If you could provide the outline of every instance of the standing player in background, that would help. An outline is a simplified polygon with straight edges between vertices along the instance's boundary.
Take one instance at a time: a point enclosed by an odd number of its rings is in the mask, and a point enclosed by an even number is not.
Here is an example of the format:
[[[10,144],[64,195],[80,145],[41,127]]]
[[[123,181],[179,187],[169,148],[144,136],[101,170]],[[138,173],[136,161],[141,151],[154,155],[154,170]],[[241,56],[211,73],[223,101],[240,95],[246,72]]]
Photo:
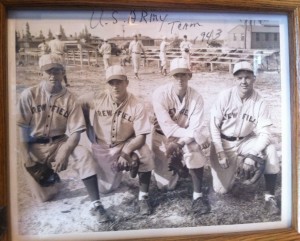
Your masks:
[[[239,160],[245,158],[241,165],[242,171],[246,173],[254,172],[257,163],[254,161],[257,157],[262,158],[265,164],[264,176],[265,178],[265,207],[271,214],[276,214],[280,211],[275,200],[275,189],[277,173],[280,171],[279,160],[275,147],[272,143],[272,139],[270,129],[272,122],[270,118],[268,106],[264,100],[253,87],[256,79],[253,68],[249,62],[244,61],[235,64],[233,74],[237,82],[236,86],[225,91],[220,94],[211,111],[211,119],[210,123],[211,135],[213,144],[211,150],[211,168],[213,179],[213,184],[214,190],[218,193],[227,193],[233,186],[237,169],[239,165]]]
[[[107,70],[107,68],[111,65],[110,61],[111,57],[111,45],[109,44],[107,39],[104,39],[102,44],[100,48],[98,46],[98,50],[101,55],[102,53],[104,65],[104,69]]]
[[[154,121],[154,128],[152,138],[152,148],[154,155],[155,166],[154,173],[158,188],[172,190],[176,186],[179,176],[168,169],[170,166],[168,159],[175,149],[183,152],[183,160],[187,168],[186,171],[190,173],[193,184],[193,202],[191,207],[191,211],[198,214],[208,213],[210,209],[208,201],[203,195],[202,190],[202,183],[204,167],[206,162],[206,158],[202,151],[209,146],[205,138],[202,138],[203,142],[198,144],[195,140],[195,135],[203,126],[203,116],[204,106],[202,96],[188,85],[188,81],[193,77],[186,60],[182,58],[177,58],[172,60],[170,68],[170,73],[173,77],[172,82],[156,89],[153,95],[153,107],[156,118]]]
[[[79,176],[82,180],[87,190],[91,200],[90,209],[91,214],[97,217],[97,222],[105,222],[109,220],[100,201],[96,170],[96,166],[91,154],[85,147],[78,145],[81,133],[85,131],[86,127],[82,110],[76,102],[75,96],[62,86],[62,82],[64,74],[64,68],[60,58],[54,55],[42,55],[39,62],[40,68],[44,73],[44,80],[38,85],[27,89],[22,92],[18,105],[18,112],[17,123],[19,127],[20,137],[20,154],[25,170],[26,180],[33,196],[38,201],[44,202],[52,199],[58,192],[60,179],[57,173],[73,167],[78,171]]]
[[[172,43],[168,43],[167,40],[166,42],[167,38],[165,35],[163,38],[163,40],[160,45],[160,53],[159,57],[160,55],[161,67],[161,73],[166,76],[167,74],[167,60],[166,53],[167,47]]]
[[[124,68],[118,65],[112,65],[106,71],[106,79],[108,86],[108,90],[102,93],[97,93],[92,96],[82,97],[81,101],[88,128],[88,136],[92,144],[92,149],[93,155],[99,167],[99,173],[98,177],[100,192],[107,193],[112,191],[118,188],[121,182],[123,170],[131,169],[131,177],[135,177],[138,173],[139,183],[138,206],[141,215],[147,215],[151,213],[151,209],[148,198],[149,187],[151,178],[151,172],[154,167],[151,151],[145,142],[146,140],[146,135],[150,133],[150,122],[143,102],[127,91],[127,87],[129,83]],[[94,110],[93,127],[89,118],[91,110]],[[134,158],[140,160],[140,165],[132,165]]]
[[[136,33],[134,36],[134,40],[130,42],[129,49],[129,55],[131,55],[132,62],[134,70],[135,78],[139,79],[138,70],[139,72],[141,57],[141,53],[143,53],[145,57],[145,52],[144,47],[142,43],[138,38],[138,36]]]
[[[186,59],[188,63],[189,68],[191,69],[191,65],[190,58],[192,47],[192,43],[190,43],[187,39],[187,35],[184,35],[184,39],[180,44],[180,49],[182,54],[182,58]]]
[[[56,33],[55,35],[55,39],[49,41],[48,45],[50,49],[51,54],[54,54],[58,56],[61,60],[65,68],[66,68],[65,63],[65,52],[67,52],[67,49],[64,43],[61,39],[62,37],[61,33]],[[71,85],[69,84],[68,83],[66,74],[65,72],[64,79],[64,80],[66,87],[69,87]]]
[[[42,41],[43,42],[39,44],[38,47],[38,48],[41,52],[40,51],[41,55],[48,54],[50,50],[48,45],[45,40],[44,38]]]

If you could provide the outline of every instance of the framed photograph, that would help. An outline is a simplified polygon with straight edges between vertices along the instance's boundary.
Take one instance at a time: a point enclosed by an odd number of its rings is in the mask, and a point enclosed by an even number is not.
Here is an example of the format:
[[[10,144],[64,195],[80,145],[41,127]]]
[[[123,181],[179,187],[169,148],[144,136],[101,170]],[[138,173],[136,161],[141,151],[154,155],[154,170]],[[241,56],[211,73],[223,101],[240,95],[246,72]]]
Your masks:
[[[299,8],[295,1],[277,4],[269,1],[235,2],[216,1],[212,3],[193,1],[188,3],[149,1],[144,5],[137,1],[86,2],[78,0],[72,5],[64,1],[47,1],[38,2],[22,1],[7,1],[1,4],[1,40],[1,104],[1,168],[0,205],[6,208],[7,217],[1,213],[3,240],[146,240],[209,239],[269,238],[284,239],[288,236],[297,239],[298,235],[298,123],[299,45]]]

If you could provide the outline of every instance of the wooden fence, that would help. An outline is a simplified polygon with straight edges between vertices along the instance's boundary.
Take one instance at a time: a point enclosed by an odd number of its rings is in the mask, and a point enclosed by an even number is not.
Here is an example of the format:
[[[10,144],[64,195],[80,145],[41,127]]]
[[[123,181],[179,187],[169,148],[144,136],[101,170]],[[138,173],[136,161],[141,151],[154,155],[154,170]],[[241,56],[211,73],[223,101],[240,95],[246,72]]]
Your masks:
[[[210,67],[210,71],[214,71],[217,66],[223,66],[227,67],[229,72],[231,72],[234,64],[239,61],[244,60],[261,65],[266,65],[262,67],[268,71],[271,62],[275,62],[275,68],[279,69],[279,50],[264,50],[242,49],[211,48],[194,48],[191,52],[191,65],[202,64]],[[102,64],[102,59],[96,49],[86,49],[70,49],[65,55],[65,60],[67,65],[98,65]],[[160,67],[159,50],[156,46],[147,48],[142,58],[146,57],[145,62],[148,66],[152,61]],[[19,54],[19,58],[23,61],[25,65],[33,61],[37,63],[40,55],[39,51],[27,51]],[[168,49],[166,53],[167,59],[169,62],[174,58],[182,56],[181,55],[180,49]]]

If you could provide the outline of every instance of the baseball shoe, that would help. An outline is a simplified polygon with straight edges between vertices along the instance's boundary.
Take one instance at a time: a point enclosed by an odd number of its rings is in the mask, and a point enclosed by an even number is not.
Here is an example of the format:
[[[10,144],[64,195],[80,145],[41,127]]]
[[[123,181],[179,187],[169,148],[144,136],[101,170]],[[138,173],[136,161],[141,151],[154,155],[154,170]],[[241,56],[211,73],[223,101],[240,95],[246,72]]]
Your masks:
[[[276,215],[280,213],[280,207],[279,209],[276,199],[275,201],[275,197],[271,197],[267,200],[265,200],[264,209],[271,215]]]
[[[195,200],[193,200],[191,208],[191,212],[194,213],[201,214],[205,214],[210,212],[210,207],[208,199],[204,197],[200,197]]]
[[[92,202],[92,206],[90,210],[90,214],[93,216],[96,216],[98,223],[103,223],[107,222],[111,220],[103,206],[100,200],[99,200]]]
[[[70,87],[70,84],[66,84],[66,87]]]
[[[148,197],[147,199],[139,200],[138,201],[138,205],[139,213],[142,215],[150,215],[152,210],[151,209],[150,202],[149,204]]]

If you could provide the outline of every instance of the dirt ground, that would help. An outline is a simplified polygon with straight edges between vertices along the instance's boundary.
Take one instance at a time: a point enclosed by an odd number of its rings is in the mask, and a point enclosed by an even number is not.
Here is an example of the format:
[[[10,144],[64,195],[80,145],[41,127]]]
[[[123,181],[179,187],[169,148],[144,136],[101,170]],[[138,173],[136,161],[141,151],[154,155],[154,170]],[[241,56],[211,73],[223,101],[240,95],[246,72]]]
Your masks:
[[[150,189],[150,201],[153,207],[153,214],[147,217],[140,217],[135,208],[138,190],[138,179],[132,179],[125,173],[122,184],[116,192],[100,196],[104,206],[115,218],[115,222],[100,225],[89,215],[88,210],[89,199],[82,183],[77,177],[75,172],[71,169],[59,174],[62,180],[60,193],[51,201],[44,203],[37,203],[32,200],[30,193],[24,180],[22,172],[19,167],[17,171],[18,183],[18,229],[20,235],[72,234],[90,232],[132,230],[190,227],[252,223],[271,222],[280,220],[280,215],[270,217],[263,208],[263,196],[264,182],[263,178],[255,185],[247,188],[237,185],[233,192],[225,195],[216,194],[212,189],[212,183],[209,164],[209,155],[204,175],[205,185],[211,207],[211,213],[200,217],[189,214],[189,208],[191,204],[192,187],[190,178],[180,180],[178,186],[174,191],[164,192],[157,189],[153,179]],[[234,85],[231,74],[225,69],[220,68],[214,72],[210,72],[205,66],[194,66],[194,73],[190,85],[199,91],[203,97],[205,104],[205,121],[208,122],[210,108],[219,91]],[[281,157],[281,94],[280,78],[278,72],[265,72],[258,75],[256,87],[269,103],[274,124],[273,128],[274,138],[278,152]],[[78,96],[91,92],[104,90],[105,86],[103,66],[98,67],[94,66],[87,67],[67,66],[67,75],[71,85],[70,90]],[[132,66],[126,66],[130,82],[128,90],[145,102],[151,111],[151,95],[156,87],[168,82],[172,77],[160,75],[156,63],[150,63],[148,67],[141,67],[141,81],[133,78]],[[40,82],[39,72],[37,65],[17,66],[17,96],[25,88]],[[276,198],[280,203],[281,197],[281,177],[277,181]],[[81,142],[85,145],[89,145],[84,135]],[[113,61],[118,62],[117,57]]]

